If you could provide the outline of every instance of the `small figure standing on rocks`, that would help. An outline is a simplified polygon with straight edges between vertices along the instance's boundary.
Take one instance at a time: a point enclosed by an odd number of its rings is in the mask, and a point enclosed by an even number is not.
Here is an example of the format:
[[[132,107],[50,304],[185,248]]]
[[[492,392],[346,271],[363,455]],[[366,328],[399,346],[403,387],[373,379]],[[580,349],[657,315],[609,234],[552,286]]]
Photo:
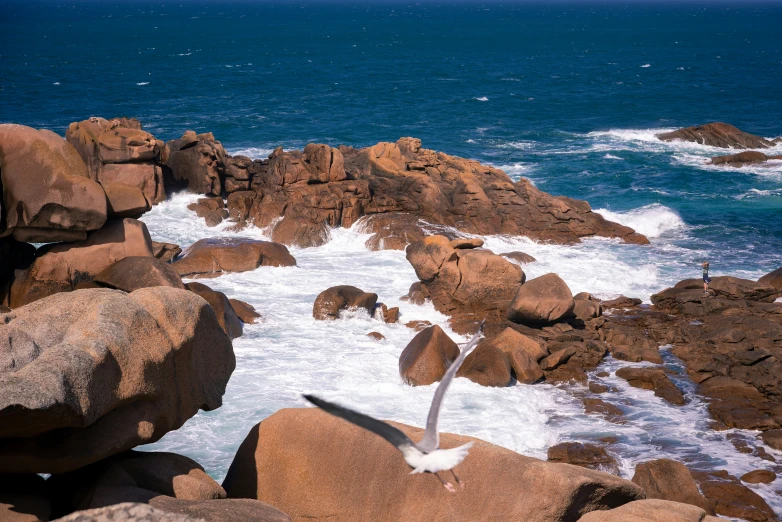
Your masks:
[[[706,261],[702,263],[702,274],[704,286],[704,294],[709,294],[709,283],[712,281],[708,274],[709,268],[709,263],[710,262]]]

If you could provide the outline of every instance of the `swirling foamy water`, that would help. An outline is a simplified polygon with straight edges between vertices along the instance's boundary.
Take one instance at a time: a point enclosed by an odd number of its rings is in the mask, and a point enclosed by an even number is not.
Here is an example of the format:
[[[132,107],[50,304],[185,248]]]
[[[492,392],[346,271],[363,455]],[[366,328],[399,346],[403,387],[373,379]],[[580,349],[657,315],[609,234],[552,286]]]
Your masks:
[[[414,388],[403,384],[398,373],[398,355],[416,333],[402,323],[419,318],[442,326],[458,343],[467,340],[449,329],[446,318],[429,304],[417,306],[399,299],[417,279],[402,251],[368,251],[363,244],[369,236],[352,229],[334,229],[327,245],[309,249],[290,248],[298,263],[297,267],[263,267],[251,272],[229,274],[203,282],[233,298],[250,302],[265,318],[258,324],[244,326],[244,335],[233,342],[238,364],[224,396],[224,405],[216,411],[199,413],[181,428],[146,448],[186,454],[201,463],[218,481],[224,477],[238,447],[253,425],[280,409],[307,406],[300,394],[311,392],[379,417],[423,427],[435,385]],[[698,469],[721,468],[738,475],[770,466],[768,462],[738,452],[726,438],[729,433],[752,442],[756,434],[739,430],[710,432],[705,404],[693,395],[693,384],[686,378],[675,379],[691,400],[683,407],[671,406],[650,391],[633,388],[612,373],[626,363],[607,358],[598,370],[608,370],[611,376],[591,379],[619,388],[620,393],[599,395],[601,399],[619,406],[626,414],[627,424],[616,425],[596,415],[585,415],[581,398],[591,394],[583,385],[517,385],[506,388],[486,388],[464,379],[456,379],[447,396],[441,420],[441,430],[474,436],[527,455],[545,459],[547,448],[561,441],[595,441],[603,436],[618,438],[608,451],[617,457],[624,477],[631,478],[636,463],[664,456],[681,460]],[[486,246],[497,253],[521,250],[539,259],[523,268],[530,278],[554,271],[562,276],[574,292],[588,291],[607,298],[623,293],[648,299],[651,293],[680,280],[690,268],[668,264],[672,257],[693,256],[665,241],[670,234],[686,233],[686,227],[669,208],[653,206],[622,214],[607,214],[628,224],[641,220],[649,229],[652,246],[624,245],[614,240],[592,239],[575,246],[546,245],[518,237],[485,237]],[[185,206],[198,197],[184,194],[174,196],[142,217],[155,240],[175,242],[185,248],[200,238],[227,235],[266,239],[260,230],[252,228],[239,232],[227,231],[228,223],[210,229]],[[400,324],[384,324],[363,313],[350,313],[335,321],[315,321],[312,316],[312,305],[319,291],[344,283],[377,293],[381,302],[401,308]],[[776,484],[751,486],[778,511],[782,510]],[[667,366],[682,371],[679,360],[663,350]],[[379,331],[386,339],[378,342],[366,336],[369,331]]]

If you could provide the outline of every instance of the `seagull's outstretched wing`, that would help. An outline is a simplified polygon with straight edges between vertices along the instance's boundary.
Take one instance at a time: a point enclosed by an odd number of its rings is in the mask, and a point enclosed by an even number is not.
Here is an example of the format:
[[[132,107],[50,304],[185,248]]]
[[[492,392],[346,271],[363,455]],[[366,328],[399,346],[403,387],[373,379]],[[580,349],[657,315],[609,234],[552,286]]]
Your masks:
[[[415,445],[423,452],[428,453],[433,451],[439,447],[439,441],[438,422],[440,409],[444,395],[456,373],[466,357],[477,345],[480,339],[485,320],[482,320],[480,324],[477,332],[462,350],[460,354],[447,370],[436,390],[429,410],[425,432],[421,441]]]
[[[366,415],[344,407],[324,400],[312,395],[304,394],[304,398],[329,413],[344,419],[358,426],[374,433],[382,437],[397,448],[404,454],[410,449],[414,449],[415,445],[402,431],[384,422]]]

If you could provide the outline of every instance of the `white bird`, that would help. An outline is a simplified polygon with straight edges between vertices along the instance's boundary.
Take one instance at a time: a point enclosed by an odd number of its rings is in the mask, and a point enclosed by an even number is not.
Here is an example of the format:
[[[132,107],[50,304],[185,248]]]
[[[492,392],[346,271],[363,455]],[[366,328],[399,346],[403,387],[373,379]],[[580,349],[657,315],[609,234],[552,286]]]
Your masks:
[[[425,432],[420,442],[415,443],[400,430],[384,422],[369,416],[324,400],[312,395],[303,395],[307,400],[331,414],[341,418],[379,435],[396,447],[402,454],[407,464],[412,468],[411,474],[429,472],[434,474],[448,491],[455,492],[453,485],[445,481],[437,473],[441,471],[450,471],[458,485],[464,486],[452,469],[463,461],[473,443],[471,442],[455,448],[447,449],[439,449],[439,441],[438,422],[440,409],[445,393],[456,373],[466,357],[477,345],[480,339],[481,331],[485,321],[482,321],[477,332],[462,350],[460,354],[447,370],[436,390],[429,410]]]

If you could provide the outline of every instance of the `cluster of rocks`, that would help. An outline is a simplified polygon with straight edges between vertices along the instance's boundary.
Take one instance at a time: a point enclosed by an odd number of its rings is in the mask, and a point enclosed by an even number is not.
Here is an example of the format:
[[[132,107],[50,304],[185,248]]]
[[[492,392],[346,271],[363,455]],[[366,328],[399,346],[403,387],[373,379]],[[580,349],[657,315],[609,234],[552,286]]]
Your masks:
[[[685,128],[670,132],[658,134],[657,138],[663,141],[686,141],[714,147],[736,149],[754,149],[758,148],[765,149],[774,147],[782,143],[782,137],[771,140],[742,131],[732,125],[720,122],[715,122],[702,125]],[[782,160],[782,155],[774,155],[770,156],[758,151],[745,151],[730,155],[712,157],[708,163],[715,165],[721,165],[735,167],[742,167],[748,165],[763,164],[770,160]]]

